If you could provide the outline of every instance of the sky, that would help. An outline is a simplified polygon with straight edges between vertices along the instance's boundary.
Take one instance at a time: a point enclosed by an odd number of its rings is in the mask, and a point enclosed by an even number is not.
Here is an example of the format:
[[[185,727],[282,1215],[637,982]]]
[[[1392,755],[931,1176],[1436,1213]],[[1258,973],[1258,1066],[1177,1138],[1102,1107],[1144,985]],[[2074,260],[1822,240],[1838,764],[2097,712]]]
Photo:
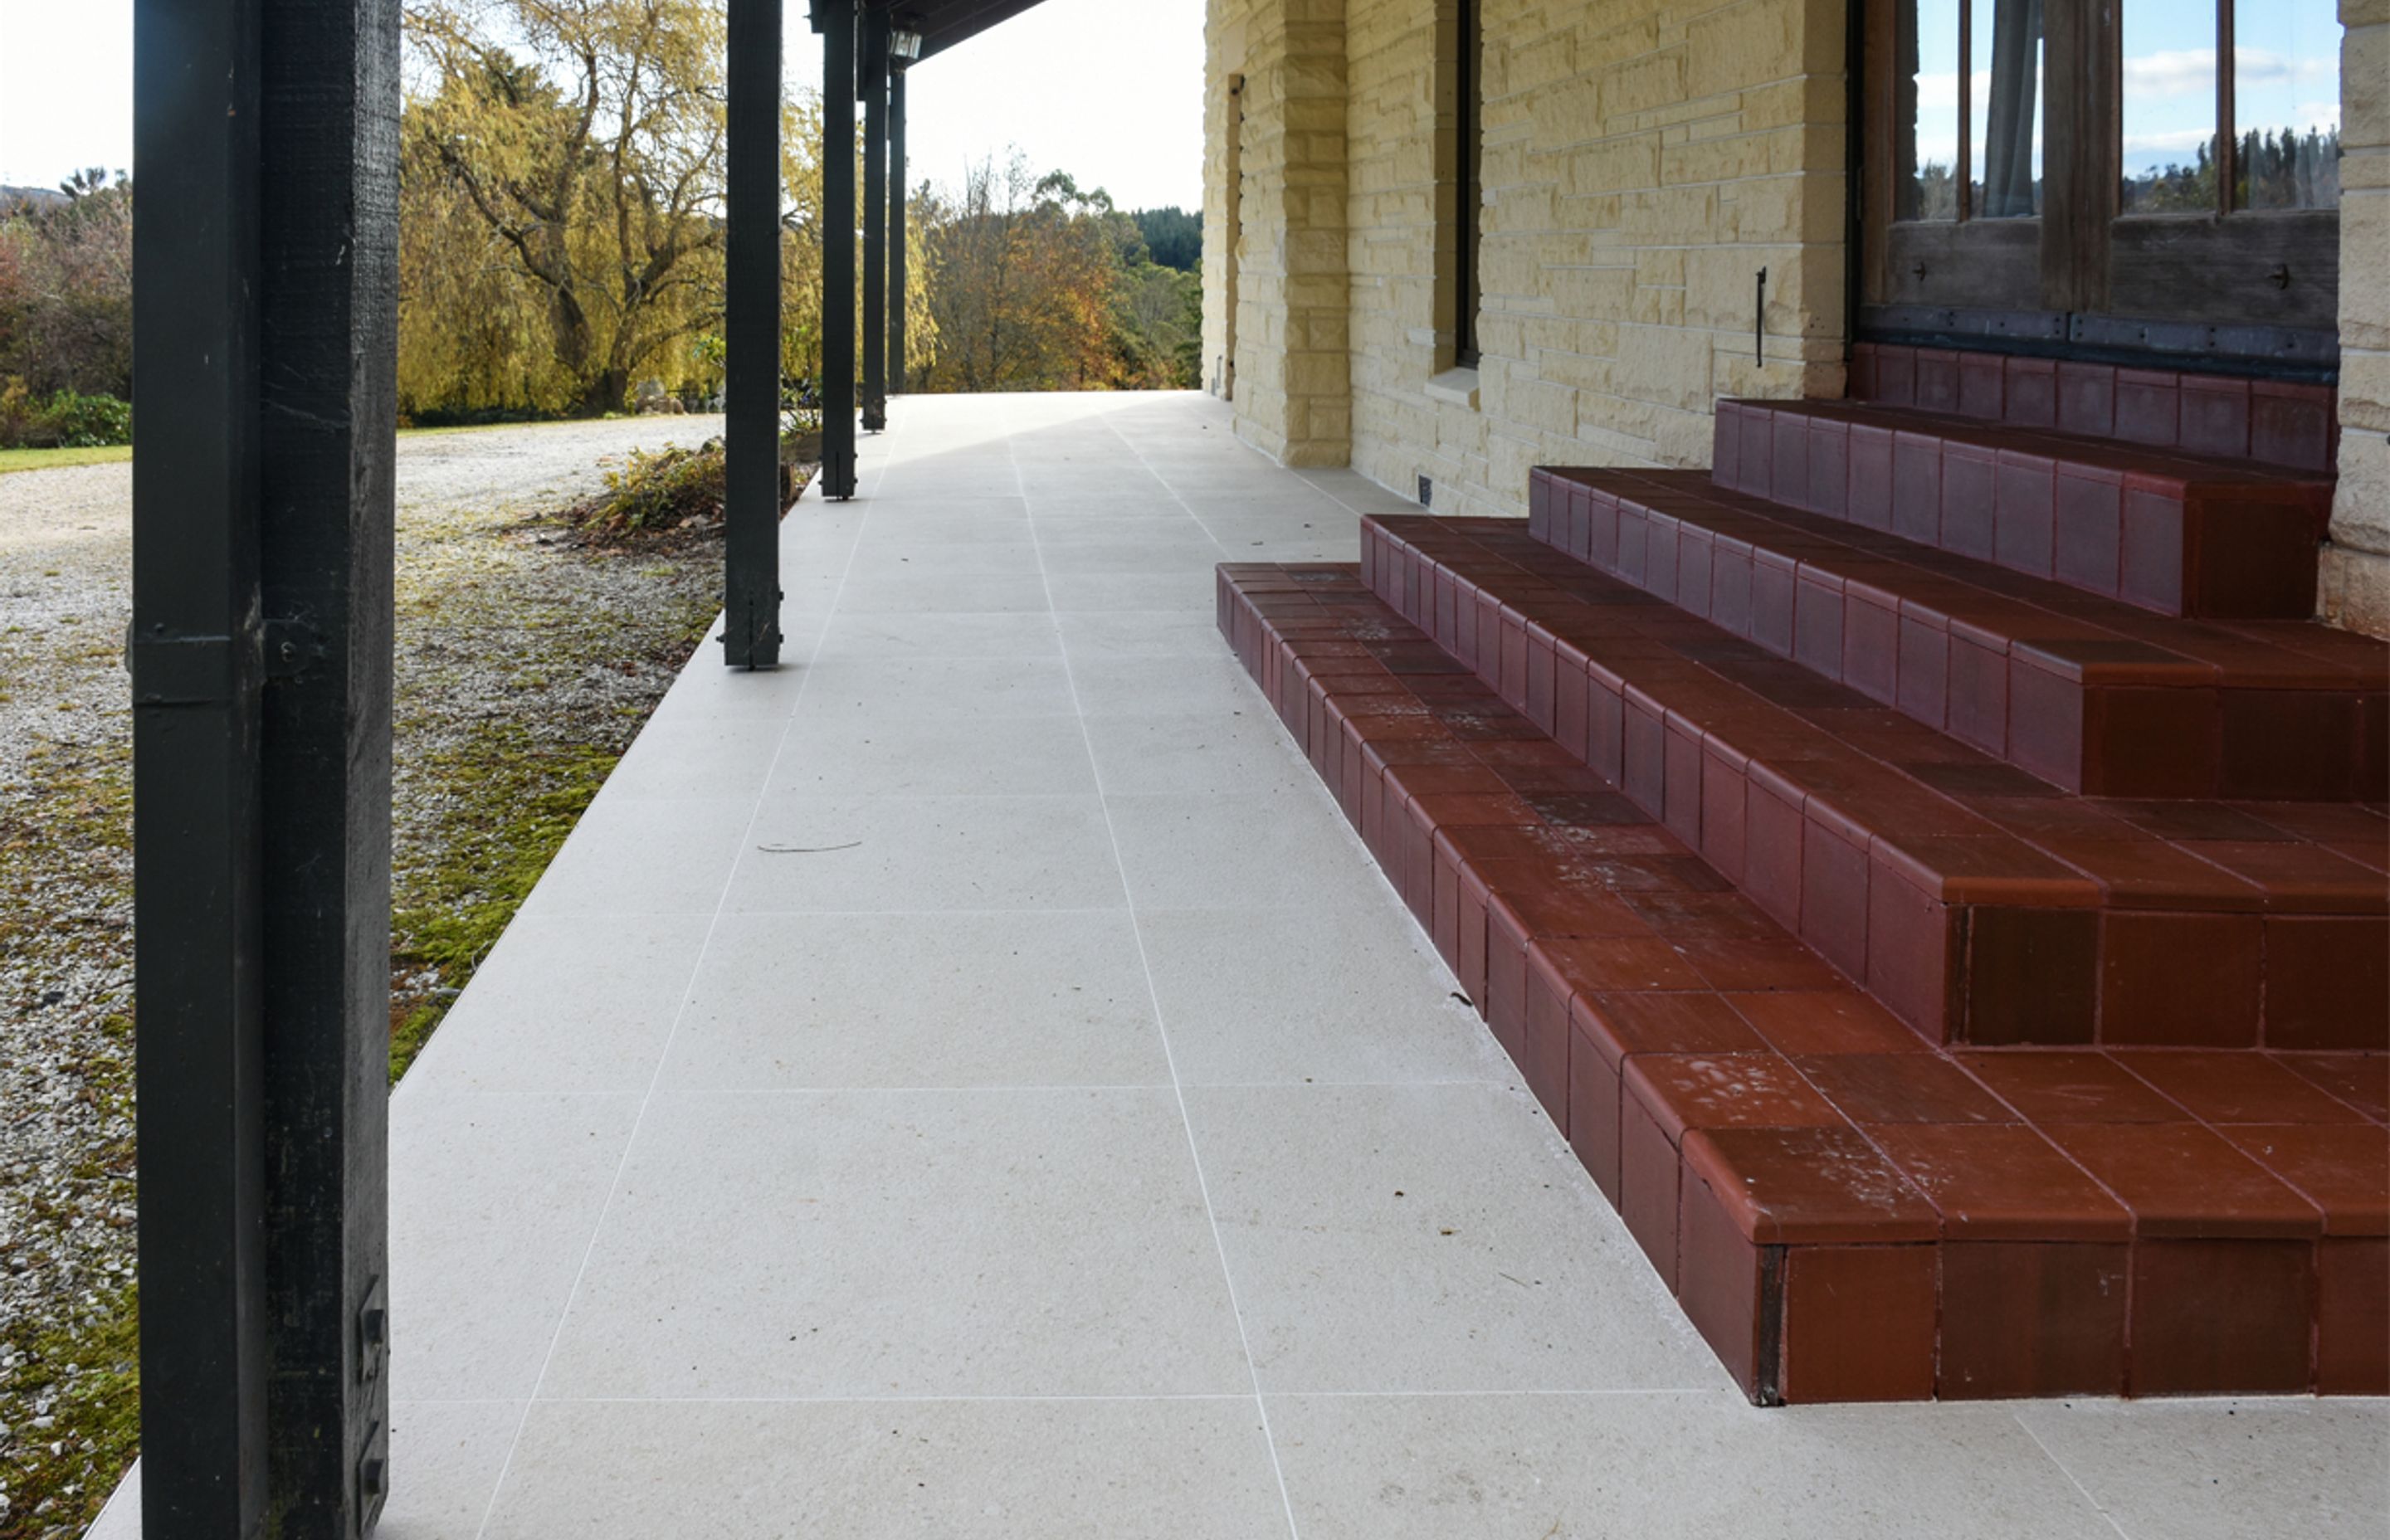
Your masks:
[[[1067,170],[1083,187],[1102,186],[1121,207],[1201,206],[1203,0],[1045,0],[1045,4],[917,68],[909,83],[909,143],[914,179],[957,185],[967,163],[1018,145],[1037,171]],[[0,185],[49,186],[84,165],[131,166],[132,0],[0,0]],[[804,0],[789,0],[785,31],[790,83],[819,85],[820,50],[807,25]]]
[[[2214,131],[2217,60],[2215,6],[2191,0],[2125,0],[2124,12],[2123,162],[2127,174],[2147,173],[2171,161],[2187,161]],[[2242,129],[2329,129],[2339,124],[2339,53],[2342,34],[2334,0],[2264,0],[2236,6],[2236,114]],[[1923,0],[1919,11],[1920,93],[1919,156],[1923,160],[1952,164],[1957,148],[1958,6],[1949,0]],[[1973,0],[1972,138],[1981,146],[1990,97],[1991,37],[1997,0]],[[2035,146],[2039,165],[2039,122]]]

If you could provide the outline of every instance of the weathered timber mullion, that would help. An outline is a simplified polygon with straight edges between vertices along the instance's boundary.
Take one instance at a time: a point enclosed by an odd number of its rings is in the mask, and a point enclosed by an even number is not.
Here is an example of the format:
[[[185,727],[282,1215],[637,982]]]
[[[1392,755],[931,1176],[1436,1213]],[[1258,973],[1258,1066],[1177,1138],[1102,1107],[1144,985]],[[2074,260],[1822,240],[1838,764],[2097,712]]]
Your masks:
[[[781,17],[777,0],[730,0],[728,12],[726,293],[726,549],[725,661],[733,668],[777,667],[781,643],[778,529],[782,509],[778,459],[780,429]]]

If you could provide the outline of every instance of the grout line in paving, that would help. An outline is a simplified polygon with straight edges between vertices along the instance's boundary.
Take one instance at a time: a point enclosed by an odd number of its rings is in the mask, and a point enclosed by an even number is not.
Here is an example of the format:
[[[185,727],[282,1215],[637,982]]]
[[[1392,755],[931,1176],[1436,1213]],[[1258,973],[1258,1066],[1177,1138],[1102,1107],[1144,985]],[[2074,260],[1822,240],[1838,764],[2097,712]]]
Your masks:
[[[736,860],[723,880],[721,895],[688,974],[674,1020],[657,1054],[655,1065],[599,1211],[592,1226],[570,1290],[566,1293],[533,1386],[508,1442],[508,1450],[475,1531],[476,1540],[486,1535],[519,1450],[531,1410],[546,1382],[573,1304],[581,1292],[590,1263],[618,1198],[638,1137],[656,1096],[675,1042],[693,999],[695,983],[701,972],[726,912],[739,864]],[[796,726],[792,713],[779,745],[758,787],[741,838],[741,858],[752,841],[765,803],[764,788],[768,786]],[[812,648],[806,655],[795,701],[800,705],[811,682],[813,667],[828,625],[813,637]],[[854,550],[871,513],[867,506],[850,538],[848,568],[851,571]],[[824,617],[834,614],[846,582],[843,573]]]
[[[654,1396],[563,1396],[540,1398],[536,1405],[544,1406],[648,1405],[705,1406],[710,1405],[870,1405],[1150,1404],[1282,1402],[1299,1400],[1526,1400],[1668,1398],[1731,1398],[1739,1404],[1744,1399],[1729,1387],[1674,1387],[1629,1388],[1610,1387],[1579,1389],[1490,1390],[1448,1389],[1343,1390],[1293,1389],[1255,1392],[1168,1392],[1087,1394],[994,1393],[923,1395]],[[519,1398],[397,1398],[393,1407],[504,1406],[526,1405]]]
[[[1186,1103],[1185,1095],[1145,940],[1111,813],[1110,799],[1103,794],[1101,772],[1082,708],[1081,727],[1083,741],[1103,810],[1104,825],[1124,891],[1130,897],[1130,924],[1155,1028],[1170,1074],[1182,1131],[1214,1241],[1222,1278],[1253,1387],[1252,1400],[1259,1418],[1291,1540],[1300,1540],[1300,1533],[1251,1341],[1200,1150]],[[1053,600],[1041,544],[1038,547],[1040,578],[1047,589],[1049,610]],[[1065,672],[1074,706],[1079,701],[1076,678],[1065,654]],[[1017,456],[1012,456],[1012,441],[1009,434],[1004,442],[1018,481],[1020,473]],[[1114,428],[1113,434],[1135,454],[1135,447]],[[1193,512],[1179,499],[1181,508],[1193,520]],[[1141,454],[1137,456],[1141,467],[1145,464]]]
[[[2117,1535],[2127,1540],[2131,1539],[2122,1525],[2084,1484],[2068,1465],[2052,1451],[2027,1421],[2011,1408],[2007,1414],[2031,1441],[2045,1459],[2057,1469]]]
[[[1149,1093],[1174,1089],[1171,1080],[1136,1083],[985,1083],[886,1085],[809,1084],[783,1086],[658,1086],[662,1093],[677,1097],[807,1097],[939,1095],[1007,1095],[1032,1092],[1109,1094]],[[1517,1089],[1517,1080],[1461,1077],[1458,1079],[1340,1080],[1323,1079],[1240,1081],[1183,1080],[1179,1083],[1202,1090],[1248,1091],[1303,1089],[1397,1090],[1451,1088]],[[483,1097],[622,1099],[646,1094],[640,1090],[483,1089],[460,1087],[430,1089],[420,1095],[450,1098]]]
[[[1350,849],[1359,853],[1368,866],[1382,897],[1390,897],[1406,920],[1415,921],[1389,876],[1347,818],[1326,784],[1314,772],[1298,776],[1298,787],[1291,791],[1273,791],[1259,793],[1232,793],[1224,795],[1310,797],[1330,815],[1330,820]],[[1275,729],[1270,735],[1278,743],[1282,756],[1305,772],[1313,770],[1307,759],[1294,749],[1273,709],[1255,680],[1240,669],[1241,690],[1259,704],[1258,718],[1266,726]],[[1171,496],[1189,518],[1202,522],[1169,479],[1154,472],[1137,447],[1107,420],[1106,425],[1137,460],[1140,467],[1156,475]],[[1272,905],[1238,905],[1241,907],[1267,909]],[[1342,502],[1321,489],[1313,488],[1335,501]],[[1257,458],[1261,452],[1245,447]]]

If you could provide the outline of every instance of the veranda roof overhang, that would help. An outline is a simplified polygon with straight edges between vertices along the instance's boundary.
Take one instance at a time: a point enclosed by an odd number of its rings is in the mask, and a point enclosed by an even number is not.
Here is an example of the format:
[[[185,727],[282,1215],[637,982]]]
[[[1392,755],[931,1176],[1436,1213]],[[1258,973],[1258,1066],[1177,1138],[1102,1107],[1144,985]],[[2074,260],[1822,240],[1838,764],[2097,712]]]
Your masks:
[[[1042,0],[909,0],[906,3],[875,6],[888,11],[893,29],[917,33],[921,40],[918,59],[928,59],[1040,4]],[[826,0],[812,0],[812,20],[815,31],[822,30]]]

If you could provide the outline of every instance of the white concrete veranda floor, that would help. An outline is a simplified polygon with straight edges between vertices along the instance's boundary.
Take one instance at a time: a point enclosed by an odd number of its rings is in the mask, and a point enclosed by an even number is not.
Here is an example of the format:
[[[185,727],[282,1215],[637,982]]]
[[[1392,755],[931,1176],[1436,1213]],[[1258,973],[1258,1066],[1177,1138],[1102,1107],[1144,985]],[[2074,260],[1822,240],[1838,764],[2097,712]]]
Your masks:
[[[858,501],[803,501],[785,523],[787,666],[735,675],[700,653],[393,1101],[393,1495],[388,1537],[970,1537],[974,1540],[1441,1540],[1754,1534],[1833,1536],[2377,1536],[2389,1498],[2390,1408],[2380,1403],[2092,1403],[1755,1410],[1743,1404],[1519,1082],[1213,629],[1213,566],[1223,559],[1352,559],[1358,514],[1408,506],[1350,472],[1284,472],[1234,442],[1224,407],[1189,395],[909,398],[865,449]]]

